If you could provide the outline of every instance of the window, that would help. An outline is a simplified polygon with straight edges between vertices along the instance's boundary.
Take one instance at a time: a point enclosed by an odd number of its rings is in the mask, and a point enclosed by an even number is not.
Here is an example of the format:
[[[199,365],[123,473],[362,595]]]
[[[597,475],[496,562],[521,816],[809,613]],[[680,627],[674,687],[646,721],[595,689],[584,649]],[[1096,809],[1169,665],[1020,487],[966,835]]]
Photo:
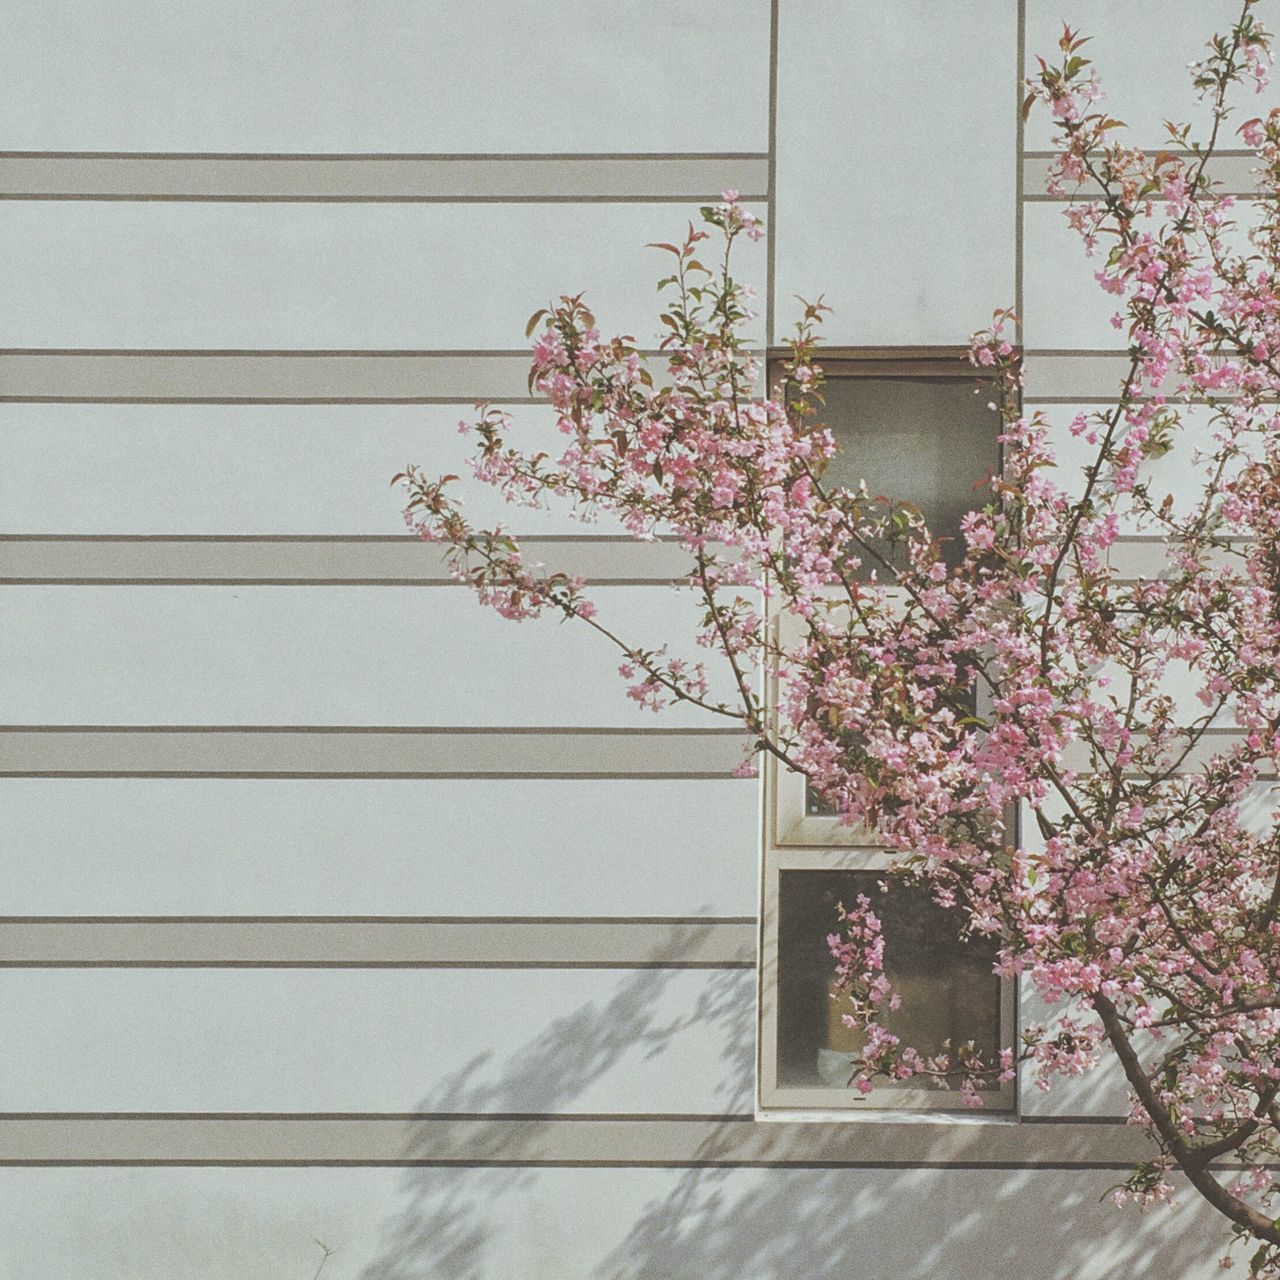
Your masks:
[[[826,378],[819,418],[832,429],[841,450],[829,463],[823,478],[827,485],[855,488],[865,479],[870,496],[882,494],[894,500],[911,500],[921,508],[933,534],[941,540],[944,559],[955,559],[961,550],[960,523],[964,513],[987,502],[983,481],[1000,469],[999,418],[989,407],[989,396],[978,392],[975,374],[962,351],[948,349],[896,354],[887,351],[845,352],[820,361]]]
[[[867,1096],[850,1088],[850,1063],[859,1046],[856,1033],[842,1026],[827,935],[838,930],[838,907],[866,893],[884,924],[886,977],[902,997],[902,1008],[887,1018],[886,1027],[923,1053],[939,1052],[943,1041],[973,1041],[990,1061],[1012,1044],[1016,1017],[1014,986],[993,977],[994,944],[958,941],[954,920],[920,889],[892,881],[886,894],[878,888],[891,857],[870,831],[843,825],[804,777],[766,760],[760,979],[759,1112],[853,1114],[870,1109],[963,1110],[960,1094],[917,1081],[877,1082]],[[975,379],[960,351],[841,352],[821,361],[826,378],[819,418],[831,428],[842,450],[825,472],[827,483],[854,487],[865,478],[870,493],[918,503],[934,534],[959,548],[961,516],[988,500],[981,483],[1000,466],[998,417],[974,391]],[[993,1086],[983,1095],[988,1111],[1009,1111],[1015,1104],[1013,1085]],[[974,707],[980,713],[983,701],[975,688]]]

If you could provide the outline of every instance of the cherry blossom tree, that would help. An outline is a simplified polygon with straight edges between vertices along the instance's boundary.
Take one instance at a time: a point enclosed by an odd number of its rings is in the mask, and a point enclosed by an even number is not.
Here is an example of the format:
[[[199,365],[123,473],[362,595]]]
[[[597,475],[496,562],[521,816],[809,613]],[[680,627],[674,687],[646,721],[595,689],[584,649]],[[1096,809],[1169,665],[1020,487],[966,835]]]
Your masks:
[[[984,1087],[1022,1071],[1041,1088],[1110,1059],[1122,1069],[1154,1154],[1111,1194],[1145,1204],[1169,1198],[1175,1170],[1228,1221],[1257,1276],[1280,1276],[1280,1104],[1280,821],[1268,786],[1280,759],[1280,109],[1233,126],[1231,90],[1265,83],[1268,40],[1246,0],[1232,28],[1211,40],[1192,77],[1211,114],[1207,138],[1170,124],[1171,149],[1152,155],[1125,145],[1074,31],[1028,81],[1024,111],[1048,109],[1058,137],[1049,190],[1076,197],[1066,210],[1115,305],[1128,356],[1116,402],[1067,424],[1088,459],[1082,468],[1056,459],[1045,414],[1022,412],[1013,313],[1003,309],[971,343],[971,358],[1000,416],[1004,466],[949,544],[914,506],[823,480],[836,443],[821,418],[820,301],[805,306],[776,386],[762,389],[762,363],[747,343],[752,293],[731,273],[734,243],[765,230],[729,191],[679,242],[655,245],[668,261],[658,376],[630,336],[604,338],[582,295],[566,296],[531,318],[532,385],[551,402],[568,442],[558,458],[513,446],[507,413],[478,405],[474,474],[520,506],[567,503],[585,520],[610,512],[637,539],[673,536],[685,550],[702,616],[695,639],[727,667],[733,697],[716,696],[703,665],[635,645],[610,627],[577,578],[530,561],[508,531],[472,527],[446,478],[408,467],[406,520],[422,537],[445,544],[454,575],[507,618],[572,618],[618,648],[630,698],[653,710],[683,702],[743,725],[749,773],[762,752],[801,774],[844,821],[869,827],[897,856],[892,876],[921,884],[975,936],[997,945],[999,975],[1023,978],[1051,1013],[993,1061],[970,1043],[925,1056],[890,1032],[885,1014],[899,999],[884,973],[880,923],[870,897],[854,901],[830,943],[850,1024],[863,1034],[851,1085],[922,1076],[980,1106]],[[1232,128],[1257,155],[1259,197],[1245,213],[1215,186],[1213,154]],[[1190,500],[1160,494],[1152,465],[1175,450],[1198,477]],[[1158,564],[1134,567],[1122,553],[1121,530],[1157,535]]]

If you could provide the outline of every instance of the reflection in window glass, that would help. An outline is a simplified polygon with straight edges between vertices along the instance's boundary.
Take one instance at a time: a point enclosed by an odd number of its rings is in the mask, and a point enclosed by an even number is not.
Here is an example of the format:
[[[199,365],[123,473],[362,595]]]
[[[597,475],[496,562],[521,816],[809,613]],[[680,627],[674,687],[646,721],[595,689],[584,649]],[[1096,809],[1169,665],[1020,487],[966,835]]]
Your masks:
[[[991,496],[984,481],[999,468],[999,416],[988,407],[989,392],[976,393],[974,377],[913,378],[843,377],[836,375],[825,382],[820,417],[832,430],[841,451],[828,463],[823,483],[855,489],[864,479],[871,497],[884,496],[895,502],[909,501],[919,505],[934,537],[942,538],[944,559],[955,562],[961,551],[960,520],[967,511],[983,507]],[[889,557],[897,564],[901,552]]]
[[[993,972],[996,944],[986,941],[960,942],[955,935],[954,916],[935,905],[917,886],[891,882],[888,893],[879,892],[880,871],[781,871],[780,877],[778,952],[778,1083],[784,1087],[826,1087],[844,1090],[849,1084],[852,1060],[860,1046],[858,1033],[843,1026],[844,1003],[837,997],[833,961],[825,939],[839,928],[838,904],[852,904],[860,892],[868,896],[882,922],[885,945],[885,976],[901,997],[901,1009],[886,1015],[884,1026],[926,1056],[940,1052],[946,1039],[956,1044],[972,1040],[987,1061],[996,1062],[1000,1046],[1000,985]],[[900,1087],[877,1079],[876,1086]],[[920,1087],[921,1081],[911,1081],[905,1087]]]
[[[811,783],[806,778],[805,783],[805,814],[809,817],[835,817],[837,812],[835,806],[821,797],[814,789]]]

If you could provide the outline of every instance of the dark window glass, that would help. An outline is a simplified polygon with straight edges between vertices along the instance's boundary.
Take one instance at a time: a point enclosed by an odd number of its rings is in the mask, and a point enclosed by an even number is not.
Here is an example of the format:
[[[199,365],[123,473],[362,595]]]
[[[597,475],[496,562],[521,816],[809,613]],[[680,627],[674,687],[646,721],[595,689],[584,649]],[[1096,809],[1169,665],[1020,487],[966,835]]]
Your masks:
[[[859,893],[867,895],[882,923],[885,942],[885,975],[901,998],[901,1009],[886,1016],[884,1026],[926,1056],[942,1051],[943,1040],[958,1044],[973,1040],[988,1062],[996,1062],[1000,1045],[1000,984],[993,972],[997,945],[987,941],[962,942],[956,938],[956,916],[939,907],[918,887],[891,881],[888,893],[878,891],[883,873],[862,871],[805,871],[780,872],[778,959],[778,1083],[784,1087],[848,1087],[851,1056],[860,1047],[856,1032],[842,1026],[841,1017],[848,1007],[835,991],[835,964],[825,939],[839,930],[838,903],[853,904]],[[919,1088],[928,1081],[904,1081],[905,1086]]]
[[[909,501],[919,506],[934,537],[943,539],[943,558],[955,563],[963,552],[959,526],[964,513],[987,504],[992,492],[984,483],[1000,466],[999,416],[988,407],[990,393],[986,389],[975,393],[975,377],[830,377],[823,388],[824,403],[817,417],[831,429],[841,450],[827,465],[822,482],[855,490],[864,479],[870,497],[885,496],[894,502]],[[903,563],[900,549],[889,549],[888,558],[895,564]]]
[[[805,813],[807,817],[836,817],[836,810],[835,806],[823,799],[806,779],[805,786]]]

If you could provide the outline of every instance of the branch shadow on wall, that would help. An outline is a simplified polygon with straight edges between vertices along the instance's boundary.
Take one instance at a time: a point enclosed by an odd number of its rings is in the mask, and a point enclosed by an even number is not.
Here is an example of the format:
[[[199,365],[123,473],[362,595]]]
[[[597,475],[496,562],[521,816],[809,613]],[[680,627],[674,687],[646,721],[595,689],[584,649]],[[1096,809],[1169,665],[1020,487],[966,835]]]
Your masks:
[[[1211,1274],[1225,1236],[1212,1214],[1199,1212],[1189,1191],[1173,1217],[1165,1208],[1144,1217],[1097,1202],[1121,1173],[1095,1169],[707,1167],[594,1170],[587,1194],[556,1200],[543,1167],[551,1124],[593,1124],[582,1103],[597,1081],[639,1055],[653,1059],[696,1024],[719,1040],[721,1073],[716,1099],[718,1119],[689,1162],[712,1161],[733,1148],[752,1107],[754,973],[742,970],[712,970],[692,1008],[670,1013],[678,969],[620,971],[615,992],[553,1022],[532,1041],[503,1055],[480,1054],[423,1098],[419,1110],[427,1124],[411,1127],[404,1158],[424,1162],[404,1170],[399,1210],[384,1223],[378,1255],[360,1274],[360,1280],[828,1280],[1148,1280],[1198,1280]],[[760,1125],[751,1157],[764,1162],[813,1160],[816,1143],[797,1125]],[[635,1209],[606,1225],[608,1205],[628,1180]],[[685,941],[691,954],[700,943],[698,926],[690,926]],[[444,1138],[428,1118],[453,1117]],[[628,1151],[599,1156],[625,1163]]]
[[[667,957],[672,967],[619,971],[615,991],[606,1001],[593,1001],[552,1022],[530,1042],[501,1054],[478,1055],[434,1088],[417,1108],[423,1117],[485,1118],[467,1127],[456,1150],[427,1128],[409,1134],[405,1159],[466,1164],[411,1167],[402,1182],[403,1204],[384,1228],[380,1255],[361,1274],[361,1280],[494,1280],[496,1263],[493,1254],[495,1215],[518,1202],[539,1171],[521,1161],[539,1160],[550,1125],[575,1114],[584,1127],[592,1123],[582,1101],[602,1078],[633,1063],[652,1060],[667,1052],[680,1035],[696,1027],[720,1043],[720,1082],[714,1087],[717,1114],[750,1115],[753,1054],[752,1015],[755,973],[742,968],[708,970],[693,1005],[671,1011],[681,1002],[676,987],[689,971],[679,968],[679,957],[696,955],[705,948],[709,927],[691,924],[674,929]],[[497,1117],[520,1121],[518,1126],[487,1123]]]

